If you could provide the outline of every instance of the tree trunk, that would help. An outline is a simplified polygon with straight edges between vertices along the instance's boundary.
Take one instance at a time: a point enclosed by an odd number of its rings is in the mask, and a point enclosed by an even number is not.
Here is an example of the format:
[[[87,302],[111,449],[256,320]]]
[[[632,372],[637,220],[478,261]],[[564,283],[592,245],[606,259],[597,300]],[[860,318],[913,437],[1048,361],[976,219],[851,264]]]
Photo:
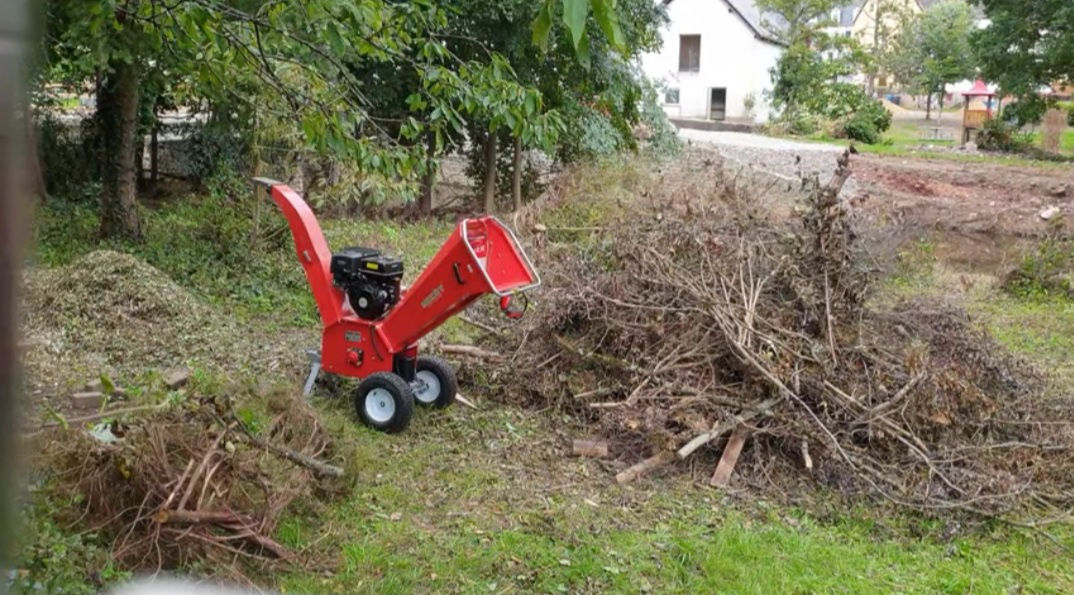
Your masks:
[[[930,91],[927,95],[927,102],[926,121],[931,120],[932,97],[932,93]]]
[[[522,180],[523,150],[522,141],[520,136],[516,136],[514,140],[514,148],[512,170],[512,199],[513,211],[518,212],[522,206],[521,186]]]
[[[124,236],[134,240],[142,240],[142,232],[137,205],[136,148],[140,146],[137,140],[137,121],[140,92],[140,77],[137,65],[122,63],[116,63],[111,74],[99,91],[98,108],[100,113],[102,144],[102,190],[100,196],[101,225],[100,233],[103,237]]]
[[[159,180],[159,130],[160,128],[156,113],[154,113],[154,121],[151,135],[150,158],[150,178],[152,191],[156,192]]]
[[[26,143],[27,169],[30,182],[30,187],[35,197],[43,201],[47,196],[47,188],[43,173],[34,125],[34,119],[29,108],[25,113]]]
[[[432,212],[435,195],[435,188],[437,175],[435,157],[435,135],[431,132],[427,134],[426,143],[426,165],[427,169],[422,180],[422,190],[419,200],[418,209],[421,216],[429,216]]]
[[[945,93],[942,89],[939,94],[938,104],[939,112],[939,119],[942,123],[943,117],[944,102],[945,96],[944,98]]]
[[[497,164],[497,137],[495,132],[490,132],[487,137],[486,141],[484,154],[485,162],[485,172],[483,186],[483,211],[486,213],[492,213],[495,208]]]

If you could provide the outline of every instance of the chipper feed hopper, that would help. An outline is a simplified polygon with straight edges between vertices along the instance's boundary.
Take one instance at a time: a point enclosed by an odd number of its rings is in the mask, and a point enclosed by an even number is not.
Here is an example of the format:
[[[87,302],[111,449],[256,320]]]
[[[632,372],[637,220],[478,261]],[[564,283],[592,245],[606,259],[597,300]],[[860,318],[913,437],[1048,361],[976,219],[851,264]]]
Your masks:
[[[517,318],[522,314],[511,298],[540,284],[539,277],[514,234],[494,216],[463,219],[436,255],[410,286],[402,286],[403,263],[372,248],[350,247],[332,254],[312,210],[298,194],[284,183],[258,178],[259,185],[282,211],[293,235],[298,258],[304,269],[322,321],[321,353],[311,352],[312,368],[306,384],[307,395],[320,371],[362,379],[353,397],[358,416],[367,425],[385,432],[400,432],[408,426],[415,404],[441,408],[453,403],[458,385],[453,369],[441,359],[419,354],[420,339],[488,292],[500,296],[500,307],[508,317]]]

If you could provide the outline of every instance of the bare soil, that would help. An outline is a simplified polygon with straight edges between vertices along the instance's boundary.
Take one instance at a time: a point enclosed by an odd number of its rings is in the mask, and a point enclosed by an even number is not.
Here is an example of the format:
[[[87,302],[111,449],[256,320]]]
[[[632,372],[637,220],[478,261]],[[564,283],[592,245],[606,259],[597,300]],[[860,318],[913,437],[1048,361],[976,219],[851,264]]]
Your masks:
[[[851,161],[859,195],[864,199],[864,213],[880,223],[899,224],[920,229],[983,235],[993,239],[1036,238],[1046,233],[1050,226],[1040,215],[1043,210],[1053,206],[1068,214],[1074,212],[1074,167],[1027,167],[984,162],[963,162],[940,159],[891,157],[872,155],[858,155]]]

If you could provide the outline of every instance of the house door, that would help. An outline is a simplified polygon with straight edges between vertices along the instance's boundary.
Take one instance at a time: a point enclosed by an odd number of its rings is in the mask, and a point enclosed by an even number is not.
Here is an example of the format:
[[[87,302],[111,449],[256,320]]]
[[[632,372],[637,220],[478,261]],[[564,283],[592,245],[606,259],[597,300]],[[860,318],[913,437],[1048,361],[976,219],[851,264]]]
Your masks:
[[[710,119],[721,121],[726,119],[726,88],[712,88],[710,92]]]

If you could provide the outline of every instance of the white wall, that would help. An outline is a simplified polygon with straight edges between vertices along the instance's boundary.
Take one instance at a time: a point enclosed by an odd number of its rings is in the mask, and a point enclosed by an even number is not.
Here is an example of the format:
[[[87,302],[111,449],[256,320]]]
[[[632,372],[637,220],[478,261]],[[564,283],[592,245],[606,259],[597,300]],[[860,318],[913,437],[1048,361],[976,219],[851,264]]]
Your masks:
[[[780,46],[756,38],[752,29],[721,0],[675,0],[667,7],[671,23],[663,32],[663,46],[660,52],[642,56],[642,67],[645,74],[665,87],[679,88],[679,105],[664,105],[665,112],[672,118],[709,118],[710,88],[725,88],[727,92],[726,118],[741,120],[747,116],[743,101],[750,92],[755,96],[754,120],[760,122],[767,121],[771,112],[764,92],[771,89],[770,69],[774,67],[782,50]],[[700,35],[700,72],[679,72],[679,35]]]

